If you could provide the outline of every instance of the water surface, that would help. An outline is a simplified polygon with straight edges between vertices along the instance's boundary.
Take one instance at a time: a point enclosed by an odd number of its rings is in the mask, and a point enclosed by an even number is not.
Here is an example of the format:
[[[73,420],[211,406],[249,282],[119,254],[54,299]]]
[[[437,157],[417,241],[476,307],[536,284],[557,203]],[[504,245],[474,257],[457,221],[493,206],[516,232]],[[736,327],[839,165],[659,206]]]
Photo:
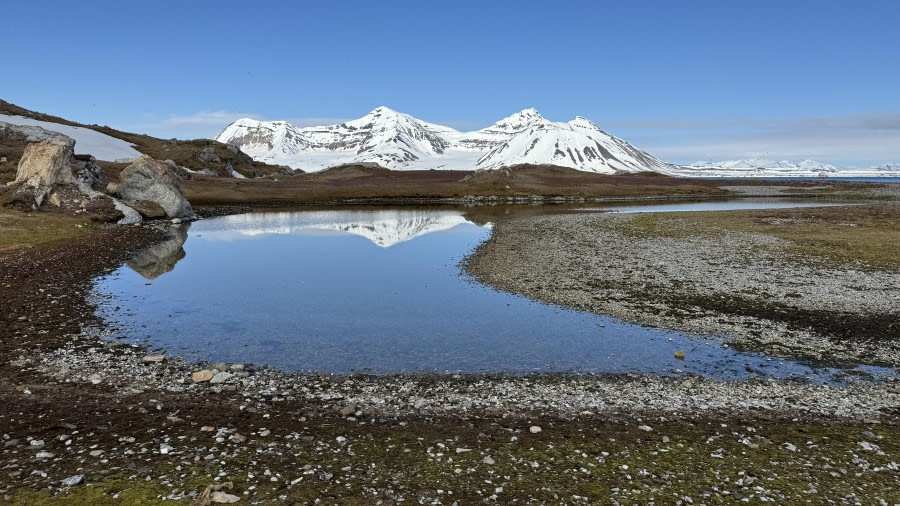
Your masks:
[[[413,210],[395,209],[254,213],[210,219],[179,227],[174,238],[140,252],[114,273],[96,280],[96,289],[103,297],[100,313],[130,339],[151,344],[195,360],[264,364],[288,370],[343,372],[514,372],[585,371],[611,373],[632,372],[675,374],[687,372],[723,378],[742,378],[759,374],[777,377],[800,376],[826,382],[834,371],[814,369],[805,364],[727,350],[717,341],[620,322],[614,319],[545,304],[489,288],[461,274],[460,261],[490,235],[491,223],[456,210]],[[676,350],[686,350],[687,361],[674,358]]]

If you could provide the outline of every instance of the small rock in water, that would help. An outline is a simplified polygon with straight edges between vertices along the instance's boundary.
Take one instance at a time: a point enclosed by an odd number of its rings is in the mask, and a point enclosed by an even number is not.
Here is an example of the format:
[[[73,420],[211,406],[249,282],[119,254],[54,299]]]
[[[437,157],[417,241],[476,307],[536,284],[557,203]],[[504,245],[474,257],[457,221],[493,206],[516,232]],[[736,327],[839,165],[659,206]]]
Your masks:
[[[85,474],[80,474],[78,475],[74,475],[66,478],[62,481],[62,485],[69,487],[79,485],[83,483],[85,479]]]
[[[685,351],[683,350],[677,350],[674,355],[676,359],[683,360],[685,359]]]
[[[235,503],[239,501],[240,497],[238,496],[219,491],[216,491],[211,493],[210,500],[214,503],[220,503],[224,504]]]
[[[192,377],[193,383],[197,383],[209,381],[213,378],[213,373],[209,370],[203,370],[192,373]]]
[[[210,380],[210,384],[218,384],[223,383],[233,376],[232,373],[224,372],[217,372]]]
[[[144,356],[142,360],[143,360],[144,363],[160,363],[164,361],[165,359],[165,355],[163,354],[158,354],[156,355],[148,355]]]
[[[533,434],[536,434],[542,432],[542,428],[540,426],[534,425],[529,428],[529,432]]]

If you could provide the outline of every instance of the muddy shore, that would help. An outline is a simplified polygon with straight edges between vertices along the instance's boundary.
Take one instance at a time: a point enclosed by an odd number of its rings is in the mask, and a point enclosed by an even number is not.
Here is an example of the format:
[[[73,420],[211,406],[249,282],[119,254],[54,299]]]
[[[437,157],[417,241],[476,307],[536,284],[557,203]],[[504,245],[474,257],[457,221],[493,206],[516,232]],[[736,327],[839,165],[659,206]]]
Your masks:
[[[300,375],[228,364],[190,364],[172,356],[147,363],[150,350],[102,342],[105,326],[95,318],[90,289],[92,278],[117,267],[133,252],[166,238],[166,226],[109,226],[76,238],[0,256],[0,296],[3,337],[0,349],[0,500],[13,503],[155,503],[164,499],[203,503],[203,491],[229,493],[246,502],[402,503],[547,502],[588,503],[614,498],[621,503],[727,502],[748,498],[790,502],[821,496],[842,499],[899,501],[897,456],[900,451],[900,384],[851,380],[846,388],[773,381],[719,382],[705,379],[637,376],[428,376]],[[203,368],[227,373],[219,383],[193,383],[191,374]]]

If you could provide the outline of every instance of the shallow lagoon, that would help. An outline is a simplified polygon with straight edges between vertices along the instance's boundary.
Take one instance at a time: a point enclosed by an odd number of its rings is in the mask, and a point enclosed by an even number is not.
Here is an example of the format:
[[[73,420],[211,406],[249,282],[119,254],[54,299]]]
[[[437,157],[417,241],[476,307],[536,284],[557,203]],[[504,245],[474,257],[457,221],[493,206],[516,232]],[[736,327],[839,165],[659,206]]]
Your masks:
[[[728,380],[763,375],[779,378],[797,376],[819,381],[835,381],[837,371],[727,349],[721,342],[627,323],[589,313],[548,305],[485,287],[461,273],[460,261],[490,235],[491,223],[462,209],[354,209],[242,214],[205,220],[179,227],[175,238],[138,253],[117,271],[96,280],[96,290],[101,296],[100,314],[120,329],[123,336],[196,360],[264,364],[287,370],[390,373],[395,372],[564,372],[700,374]],[[686,360],[675,359],[676,350],[686,350]]]

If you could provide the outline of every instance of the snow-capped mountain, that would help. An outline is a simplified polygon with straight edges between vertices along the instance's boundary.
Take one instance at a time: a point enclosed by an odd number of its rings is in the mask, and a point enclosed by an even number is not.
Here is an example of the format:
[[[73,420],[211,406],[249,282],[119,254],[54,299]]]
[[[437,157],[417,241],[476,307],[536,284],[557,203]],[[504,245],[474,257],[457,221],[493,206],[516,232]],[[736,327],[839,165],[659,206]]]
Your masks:
[[[900,166],[892,164],[887,164],[869,169],[849,169],[808,159],[800,161],[791,161],[787,160],[777,161],[757,158],[745,159],[716,162],[697,162],[690,165],[678,167],[677,175],[692,177],[818,177],[822,176],[831,177],[857,177],[900,176]]]
[[[552,164],[601,173],[634,172],[650,170],[675,174],[676,168],[601,130],[588,120],[580,117],[567,123],[546,121],[535,109],[526,109],[501,120],[486,128],[471,132],[460,132],[448,127],[425,122],[385,107],[378,107],[360,119],[329,126],[297,128],[285,122],[262,122],[249,119],[238,120],[227,127],[216,137],[218,141],[234,145],[258,160],[313,171],[341,164],[373,162],[390,169],[489,169],[521,164]]]
[[[476,168],[497,168],[519,164],[548,164],[565,166],[587,171],[612,173],[619,172],[637,172],[650,170],[666,173],[673,172],[673,167],[662,161],[601,130],[586,118],[578,117],[566,124],[546,121],[536,121],[483,156],[476,164]]]
[[[193,226],[192,232],[201,234],[205,240],[223,240],[228,241],[268,235],[350,234],[364,237],[379,247],[386,248],[431,233],[450,229],[469,222],[460,213],[451,211],[427,211],[394,210],[390,211],[322,211],[299,214],[293,213],[254,213],[224,217],[213,226],[208,222],[199,222]]]

